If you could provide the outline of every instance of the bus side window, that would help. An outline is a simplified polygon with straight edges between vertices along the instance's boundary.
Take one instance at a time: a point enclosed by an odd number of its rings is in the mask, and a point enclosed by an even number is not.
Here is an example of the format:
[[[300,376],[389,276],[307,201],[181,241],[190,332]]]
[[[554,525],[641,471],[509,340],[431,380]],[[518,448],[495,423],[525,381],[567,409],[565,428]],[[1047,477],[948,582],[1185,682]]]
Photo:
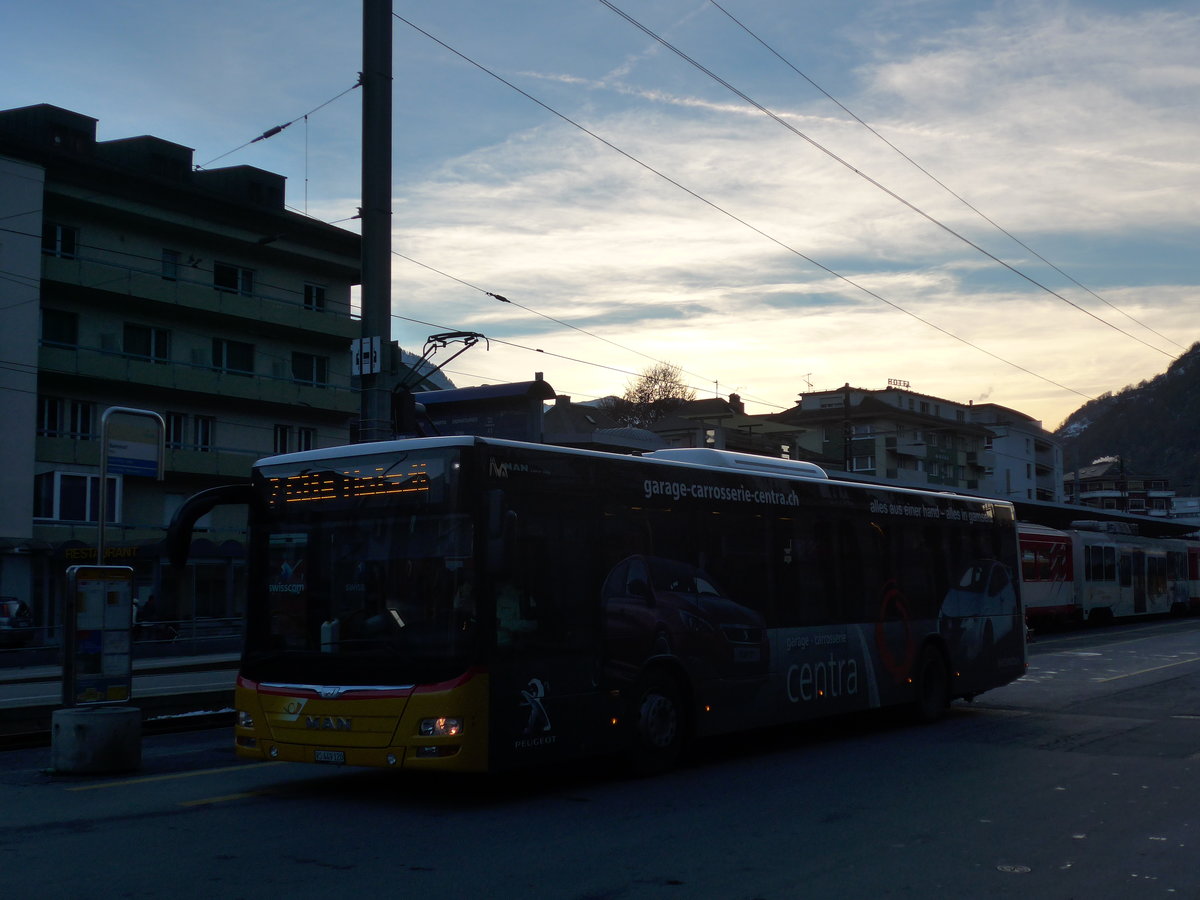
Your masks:
[[[782,561],[778,567],[778,596],[781,608],[775,611],[781,625],[792,626],[823,625],[833,620],[831,600],[836,594],[836,581],[831,563],[833,555],[827,533],[821,525],[803,520],[795,520],[792,534],[785,534],[786,543]]]
[[[867,586],[869,574],[864,569],[867,554],[864,554],[865,544],[876,541],[876,535],[860,534],[853,521],[845,519],[827,524],[833,539],[822,563],[827,569],[827,579],[835,584],[835,600],[834,617],[836,621],[855,622],[871,621],[874,617],[879,600],[875,593],[868,595]],[[877,589],[882,590],[882,582]]]
[[[595,581],[589,582],[595,541],[590,524],[572,512],[560,510],[557,500],[528,493],[517,511],[517,528],[512,540],[511,569],[494,578],[497,646],[535,646],[545,652],[567,652],[576,647],[587,646],[595,632],[594,615],[595,603],[581,602],[595,587]]]

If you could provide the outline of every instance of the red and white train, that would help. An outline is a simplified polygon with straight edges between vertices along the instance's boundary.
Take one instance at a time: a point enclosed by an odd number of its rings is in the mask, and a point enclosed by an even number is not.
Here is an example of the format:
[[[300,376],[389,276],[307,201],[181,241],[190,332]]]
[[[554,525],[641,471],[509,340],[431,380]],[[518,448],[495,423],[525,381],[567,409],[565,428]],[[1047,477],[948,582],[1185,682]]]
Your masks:
[[[1080,520],[1064,531],[1030,524],[1019,525],[1022,560],[1022,592],[1027,622],[1031,628],[1057,623],[1109,621],[1116,618],[1200,612],[1200,540],[1193,538],[1161,538],[1136,535],[1125,523]]]

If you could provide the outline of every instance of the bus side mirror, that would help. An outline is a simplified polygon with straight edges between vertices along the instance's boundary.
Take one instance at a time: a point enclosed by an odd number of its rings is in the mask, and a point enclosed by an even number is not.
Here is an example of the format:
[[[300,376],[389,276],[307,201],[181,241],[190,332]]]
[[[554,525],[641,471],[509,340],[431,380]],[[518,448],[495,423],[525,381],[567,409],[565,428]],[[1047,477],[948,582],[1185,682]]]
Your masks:
[[[171,566],[178,569],[186,564],[195,524],[199,519],[218,506],[227,505],[248,505],[253,507],[256,502],[256,496],[249,482],[241,484],[227,485],[202,491],[190,497],[176,510],[168,527],[164,545]]]

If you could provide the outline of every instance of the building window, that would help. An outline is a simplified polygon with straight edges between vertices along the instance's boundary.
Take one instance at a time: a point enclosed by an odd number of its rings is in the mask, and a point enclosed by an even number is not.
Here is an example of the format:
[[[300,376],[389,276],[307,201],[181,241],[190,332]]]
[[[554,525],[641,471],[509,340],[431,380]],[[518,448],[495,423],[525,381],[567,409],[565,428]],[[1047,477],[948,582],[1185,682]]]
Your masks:
[[[317,433],[315,428],[298,428],[297,450],[303,451],[316,449],[316,441]]]
[[[273,449],[275,453],[285,453],[289,452],[290,437],[291,429],[289,425],[277,424],[274,427],[274,440]]]
[[[851,471],[858,472],[874,471],[875,467],[875,459],[874,455],[866,455],[864,456],[856,456],[852,458],[852,462]]]
[[[168,362],[170,355],[170,332],[166,329],[129,323],[124,324],[123,351],[126,355],[161,363]]]
[[[78,347],[78,315],[73,312],[44,308],[41,315],[41,342],[47,345],[63,347]]]
[[[194,416],[193,425],[193,449],[204,452],[212,451],[214,447],[215,417],[203,416]]]
[[[79,440],[93,440],[92,425],[92,403],[49,396],[39,396],[38,403],[37,435],[45,437],[64,437]]]
[[[254,373],[254,345],[243,342],[223,339],[213,338],[212,343],[212,364],[214,368],[226,372],[249,375]]]
[[[185,414],[177,412],[167,412],[164,417],[166,446],[171,449],[183,449],[185,445],[187,418]]]
[[[72,227],[46,221],[43,226],[42,243],[42,250],[43,254],[60,258],[73,259],[77,257],[79,229]]]
[[[293,376],[296,381],[311,385],[322,386],[326,385],[328,381],[328,358],[299,352],[292,352],[292,368]]]
[[[214,286],[217,290],[248,295],[253,293],[254,282],[252,270],[224,263],[214,263]]]
[[[46,472],[35,477],[35,516],[41,519],[76,522],[97,522],[99,499],[98,493],[99,475],[93,475],[64,472]],[[120,508],[122,496],[120,476],[109,476],[107,480],[107,506],[105,519],[109,523],[119,522],[121,517]]]
[[[325,286],[305,283],[303,291],[304,301],[304,308],[317,311],[324,311],[326,302],[326,290]]]
[[[162,264],[161,277],[165,280],[174,281],[178,280],[181,255],[179,251],[165,248],[162,251]]]

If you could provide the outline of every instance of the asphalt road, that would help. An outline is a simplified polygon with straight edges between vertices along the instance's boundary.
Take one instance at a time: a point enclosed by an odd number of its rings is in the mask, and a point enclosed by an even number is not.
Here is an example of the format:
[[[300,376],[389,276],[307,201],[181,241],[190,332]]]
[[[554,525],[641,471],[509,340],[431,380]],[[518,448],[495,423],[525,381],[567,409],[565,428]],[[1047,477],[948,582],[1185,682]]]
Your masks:
[[[144,741],[142,771],[127,777],[63,777],[46,774],[46,749],[0,753],[0,884],[11,896],[262,897],[383,896],[599,898],[1081,898],[1200,897],[1200,620],[1177,620],[1043,638],[1033,645],[1031,673],[1022,681],[955,708],[943,722],[927,727],[905,726],[886,716],[867,716],[710,742],[682,769],[654,779],[632,780],[603,763],[502,779],[416,778],[404,773],[236,762],[225,730],[160,736]]]

